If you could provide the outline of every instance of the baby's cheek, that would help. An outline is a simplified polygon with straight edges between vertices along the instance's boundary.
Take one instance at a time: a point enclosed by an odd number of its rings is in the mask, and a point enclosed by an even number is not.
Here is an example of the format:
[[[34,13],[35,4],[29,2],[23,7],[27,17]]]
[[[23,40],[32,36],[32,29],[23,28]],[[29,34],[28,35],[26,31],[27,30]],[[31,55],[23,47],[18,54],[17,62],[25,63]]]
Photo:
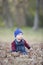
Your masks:
[[[18,39],[20,39],[20,36],[15,37]]]

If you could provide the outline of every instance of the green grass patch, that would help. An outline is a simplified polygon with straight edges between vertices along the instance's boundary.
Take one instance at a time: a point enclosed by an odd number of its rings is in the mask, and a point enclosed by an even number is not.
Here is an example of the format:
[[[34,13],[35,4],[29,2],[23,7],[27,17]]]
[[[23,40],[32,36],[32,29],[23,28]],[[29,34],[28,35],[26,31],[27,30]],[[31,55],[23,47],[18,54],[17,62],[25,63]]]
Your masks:
[[[31,43],[39,42],[37,43],[42,42],[43,42],[43,29],[39,29],[36,31],[35,32],[32,28],[28,27],[23,28],[25,27],[21,28],[24,34],[23,37],[24,35],[24,39],[25,39]],[[14,34],[14,30],[17,28],[15,27],[13,28],[9,28],[11,29],[5,28],[0,28],[0,41],[7,41],[11,42],[15,39]]]

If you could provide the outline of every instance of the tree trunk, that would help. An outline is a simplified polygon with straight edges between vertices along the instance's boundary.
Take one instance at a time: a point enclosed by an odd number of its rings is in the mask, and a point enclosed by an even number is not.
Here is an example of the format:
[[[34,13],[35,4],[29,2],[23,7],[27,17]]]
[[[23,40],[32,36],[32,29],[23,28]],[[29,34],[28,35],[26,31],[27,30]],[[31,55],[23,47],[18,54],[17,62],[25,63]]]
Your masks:
[[[2,9],[3,11],[2,5],[2,3],[3,5],[2,0],[0,0],[0,16],[2,16]]]
[[[23,1],[17,3],[17,0],[15,0],[15,4],[14,2],[15,6],[14,4],[15,8],[15,20],[17,24],[18,27],[25,26],[26,24],[26,20],[24,11],[23,7],[26,5],[23,5]]]
[[[36,11],[34,20],[34,24],[33,29],[36,30],[38,29],[39,25],[39,12],[40,0],[36,0]]]
[[[40,0],[41,9],[42,11],[41,12],[43,16],[43,0]]]
[[[10,11],[9,9],[11,9],[9,7],[8,0],[3,0],[3,18],[5,23],[7,27],[12,27],[13,26],[13,22]]]

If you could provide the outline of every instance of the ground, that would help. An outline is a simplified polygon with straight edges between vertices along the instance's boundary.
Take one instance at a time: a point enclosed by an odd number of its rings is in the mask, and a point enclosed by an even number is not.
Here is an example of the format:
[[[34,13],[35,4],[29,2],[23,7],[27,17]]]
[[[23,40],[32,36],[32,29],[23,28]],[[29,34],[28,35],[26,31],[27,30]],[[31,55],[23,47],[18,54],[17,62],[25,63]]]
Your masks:
[[[17,28],[9,28],[11,29],[5,28],[0,28],[0,65],[43,65],[43,29],[39,29],[36,31],[35,31],[31,28],[22,28],[24,35],[23,36],[25,40],[26,38],[26,40],[31,46],[32,50],[27,50],[29,51],[28,55],[20,55],[16,57],[17,56],[12,55],[11,51],[10,53],[11,49],[11,42],[15,39],[14,36],[14,30]],[[2,61],[3,61],[3,62],[2,63]]]

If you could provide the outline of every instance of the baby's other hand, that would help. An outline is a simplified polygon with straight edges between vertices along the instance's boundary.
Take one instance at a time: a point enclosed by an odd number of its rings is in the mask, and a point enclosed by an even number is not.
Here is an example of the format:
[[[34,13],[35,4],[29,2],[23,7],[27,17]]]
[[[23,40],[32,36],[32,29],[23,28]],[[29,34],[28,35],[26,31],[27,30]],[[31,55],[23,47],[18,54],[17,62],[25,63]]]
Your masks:
[[[16,57],[20,55],[19,54],[18,52],[12,52],[12,56]]]

